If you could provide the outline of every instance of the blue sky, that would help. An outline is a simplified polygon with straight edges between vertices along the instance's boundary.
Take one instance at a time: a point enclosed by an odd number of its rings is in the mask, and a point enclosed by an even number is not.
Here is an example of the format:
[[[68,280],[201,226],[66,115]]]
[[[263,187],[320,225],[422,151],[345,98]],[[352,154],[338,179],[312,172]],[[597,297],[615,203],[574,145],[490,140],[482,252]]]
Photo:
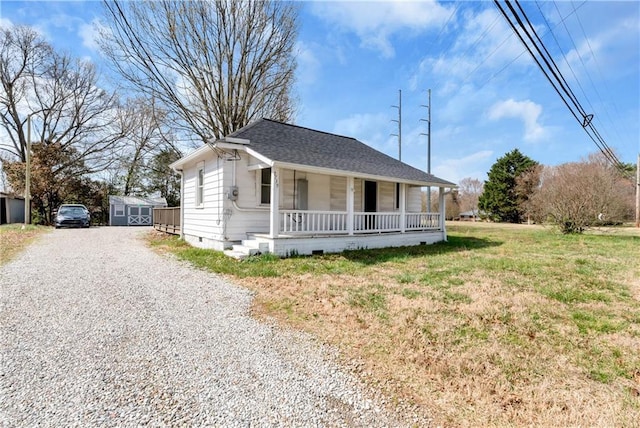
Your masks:
[[[299,102],[296,124],[354,137],[392,156],[398,157],[397,120],[398,90],[402,90],[402,160],[425,171],[427,162],[427,122],[427,89],[432,89],[431,173],[454,182],[466,177],[483,180],[495,160],[515,148],[546,166],[577,161],[598,150],[570,113],[491,2],[397,2],[301,2],[296,93]],[[623,162],[635,163],[640,147],[640,1],[535,2],[521,3],[585,110],[595,115],[594,125]],[[29,24],[43,33],[54,47],[90,59],[107,73],[94,39],[94,23],[101,18],[101,3],[96,1],[38,2],[0,2],[0,24]]]

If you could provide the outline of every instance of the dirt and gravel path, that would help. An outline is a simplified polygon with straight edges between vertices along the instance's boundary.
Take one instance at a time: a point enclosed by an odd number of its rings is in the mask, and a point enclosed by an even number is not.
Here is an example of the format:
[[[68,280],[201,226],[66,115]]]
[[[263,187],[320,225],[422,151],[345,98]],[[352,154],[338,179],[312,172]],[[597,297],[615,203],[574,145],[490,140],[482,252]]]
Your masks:
[[[0,425],[5,427],[40,426],[380,426],[423,425],[428,421],[387,409],[382,398],[376,397],[336,362],[335,353],[304,335],[259,322],[249,316],[250,292],[215,276],[151,252],[140,237],[149,229],[104,227],[81,230],[57,230],[45,235],[12,262],[0,268]]]

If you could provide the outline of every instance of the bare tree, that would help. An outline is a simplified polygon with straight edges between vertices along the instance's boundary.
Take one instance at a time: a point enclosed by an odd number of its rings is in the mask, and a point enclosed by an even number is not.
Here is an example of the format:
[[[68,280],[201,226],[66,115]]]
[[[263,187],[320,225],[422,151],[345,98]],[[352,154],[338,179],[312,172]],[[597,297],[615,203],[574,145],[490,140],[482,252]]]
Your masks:
[[[118,120],[120,132],[124,135],[123,140],[124,144],[115,168],[120,170],[120,185],[123,195],[144,194],[146,185],[144,177],[154,156],[163,151],[180,152],[173,146],[170,132],[166,128],[166,112],[157,108],[154,101],[141,98],[135,98],[128,101],[118,112]],[[169,169],[165,173],[170,174]]]
[[[58,54],[32,28],[21,26],[7,28],[0,28],[0,81],[3,90],[0,94],[0,129],[8,137],[0,142],[3,158],[17,158],[24,163],[26,158],[27,136],[27,119],[30,115],[33,120],[32,142],[57,145],[60,150],[67,150],[72,156],[66,158],[64,163],[55,166],[54,172],[71,167],[82,167],[81,173],[88,174],[106,169],[114,160],[115,145],[122,136],[114,132],[116,96],[99,88],[96,70],[92,64],[81,60],[76,60],[67,55]]]
[[[549,220],[560,227],[564,233],[580,233],[590,227],[603,222],[620,222],[631,217],[633,206],[633,185],[629,180],[621,176],[618,170],[611,166],[601,153],[590,156],[586,161],[562,164],[554,167],[544,167],[541,176],[541,183],[539,189],[535,191],[530,201],[531,210],[539,220]]]
[[[160,102],[174,117],[177,126],[204,142],[224,136],[261,117],[287,121],[293,117],[292,87],[296,65],[294,51],[297,32],[297,6],[291,2],[242,0],[232,1],[180,1],[159,0],[133,2],[105,1],[106,26],[101,33],[101,47],[117,71],[136,89]]]
[[[478,200],[483,191],[484,186],[482,181],[468,177],[460,180],[458,191],[458,199],[461,211],[472,211],[476,214],[478,211]]]
[[[7,138],[0,140],[0,149],[4,151],[2,158],[8,155],[18,157],[23,163],[26,158],[26,134],[25,129],[26,115],[22,110],[27,108],[28,98],[31,93],[31,82],[42,77],[48,67],[48,58],[52,56],[52,49],[39,34],[29,27],[21,26],[7,28],[0,26],[0,81],[2,88],[0,95],[0,118],[3,132]]]

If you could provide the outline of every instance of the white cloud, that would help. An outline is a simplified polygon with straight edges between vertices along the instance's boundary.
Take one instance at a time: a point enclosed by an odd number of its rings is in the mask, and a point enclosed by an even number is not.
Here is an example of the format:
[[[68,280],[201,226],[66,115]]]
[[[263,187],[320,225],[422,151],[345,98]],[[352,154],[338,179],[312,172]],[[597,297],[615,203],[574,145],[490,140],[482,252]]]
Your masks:
[[[11,28],[13,25],[13,23],[9,20],[5,18],[0,17],[0,27],[7,28]]]
[[[517,118],[523,121],[525,128],[525,132],[524,139],[528,141],[536,141],[545,135],[545,129],[537,122],[543,109],[540,105],[529,100],[521,101],[516,101],[512,99],[495,103],[489,110],[488,115],[489,119],[494,120],[498,120],[504,118]]]
[[[101,25],[98,19],[94,19],[91,23],[83,23],[78,26],[78,34],[81,40],[83,45],[89,49],[97,52],[99,48],[98,42]]]
[[[388,113],[366,114],[354,114],[344,119],[338,120],[335,124],[333,132],[337,134],[355,138],[382,152],[397,158],[397,137],[389,135],[394,131],[393,123],[390,122]]]
[[[297,70],[298,81],[303,84],[311,84],[315,82],[317,78],[321,64],[314,52],[314,49],[303,41],[298,41],[296,45],[296,57],[298,65]]]
[[[432,86],[434,79],[440,88],[448,88],[448,92],[455,93],[464,83],[472,83],[475,87],[482,86],[506,69],[530,64],[531,60],[523,54],[524,48],[495,8],[488,7],[478,11],[474,8],[458,9],[456,19],[452,19],[449,26],[456,29],[451,35],[452,41],[443,40],[440,44],[449,45],[435,49],[431,49],[418,65],[410,81],[413,86],[420,87],[425,81]],[[432,56],[431,51],[440,53]]]
[[[484,180],[486,179],[486,173],[489,169],[493,154],[493,151],[487,150],[482,150],[461,158],[449,158],[438,161],[432,171],[435,176],[458,183],[461,179],[469,177]]]
[[[353,32],[360,38],[362,46],[371,49],[378,50],[383,57],[390,58],[395,56],[395,50],[390,40],[391,36],[398,34],[405,35],[409,32],[421,32],[429,28],[435,28],[443,24],[451,14],[451,9],[444,7],[434,1],[396,1],[372,2],[353,1],[349,2],[322,2],[314,3],[311,10],[315,15],[328,22],[335,25],[343,31]]]

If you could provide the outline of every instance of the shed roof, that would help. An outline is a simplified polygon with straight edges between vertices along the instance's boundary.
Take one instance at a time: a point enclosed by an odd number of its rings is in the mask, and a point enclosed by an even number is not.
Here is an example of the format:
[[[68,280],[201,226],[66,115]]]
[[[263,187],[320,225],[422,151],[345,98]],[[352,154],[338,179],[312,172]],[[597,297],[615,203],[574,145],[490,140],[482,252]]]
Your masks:
[[[157,197],[151,198],[145,197],[131,196],[127,196],[109,195],[109,204],[112,205],[116,204],[129,205],[142,205],[163,206],[167,206],[167,200],[163,197]]]
[[[266,119],[261,119],[231,134],[230,137],[246,139],[250,141],[249,148],[272,161],[300,165],[350,172],[354,172],[372,176],[386,177],[414,182],[420,182],[452,187],[456,184],[427,173],[402,162],[372,148],[356,139]]]

